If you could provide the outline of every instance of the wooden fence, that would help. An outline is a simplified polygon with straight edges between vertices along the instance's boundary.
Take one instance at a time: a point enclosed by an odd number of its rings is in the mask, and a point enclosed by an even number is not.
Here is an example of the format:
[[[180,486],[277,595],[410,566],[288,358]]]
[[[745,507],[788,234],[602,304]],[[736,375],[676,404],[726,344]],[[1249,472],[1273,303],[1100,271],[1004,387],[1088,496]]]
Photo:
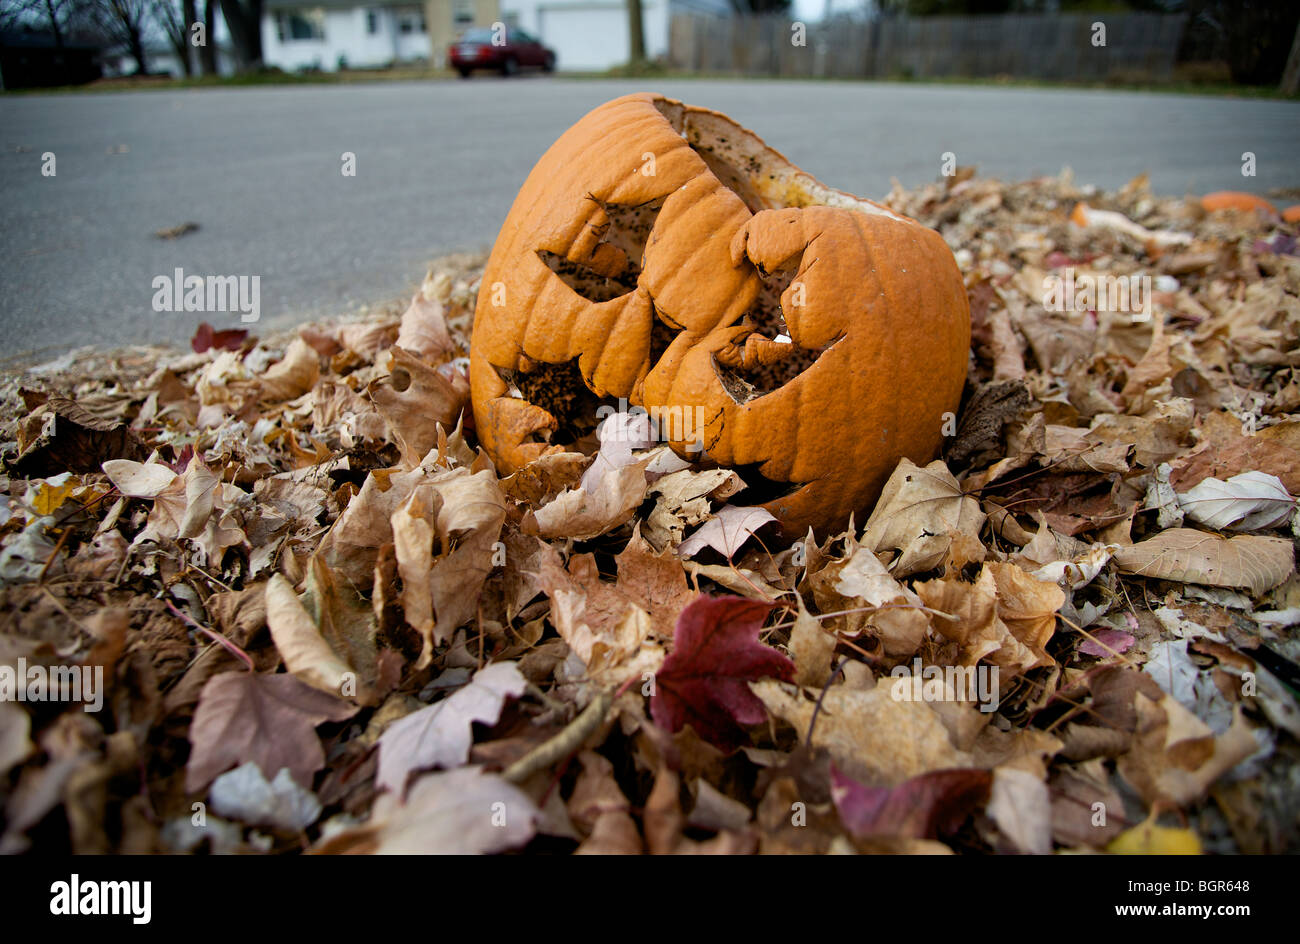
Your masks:
[[[670,27],[669,63],[675,68],[699,72],[763,76],[861,78],[1006,76],[1045,79],[1167,78],[1173,66],[1187,15],[1125,14],[1004,15],[881,19],[868,23],[844,21],[804,25],[781,16],[714,17],[691,14],[674,14]],[[1097,23],[1105,25],[1104,46],[1098,43]]]

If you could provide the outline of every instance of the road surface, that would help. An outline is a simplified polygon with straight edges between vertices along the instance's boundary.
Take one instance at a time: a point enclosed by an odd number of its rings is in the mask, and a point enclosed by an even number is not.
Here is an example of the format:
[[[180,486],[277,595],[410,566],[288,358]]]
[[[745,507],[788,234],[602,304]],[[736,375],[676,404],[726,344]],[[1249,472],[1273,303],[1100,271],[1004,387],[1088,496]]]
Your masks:
[[[634,81],[526,78],[0,97],[0,335],[6,343],[2,360],[50,357],[73,346],[186,340],[200,319],[236,324],[238,317],[154,311],[155,277],[173,274],[260,275],[261,328],[343,312],[410,293],[435,255],[490,246],[528,169],[554,138],[591,107],[641,87],[727,112],[827,184],[874,198],[887,193],[892,176],[911,187],[936,178],[945,151],[991,175],[1016,180],[1072,167],[1079,181],[1114,188],[1144,170],[1163,194],[1300,186],[1300,103],[1121,92],[808,81]],[[152,234],[191,220],[199,231],[168,242]],[[1255,153],[1257,177],[1242,178],[1244,151]],[[341,173],[344,152],[356,155],[356,176]],[[55,155],[54,176],[41,175],[45,153]]]

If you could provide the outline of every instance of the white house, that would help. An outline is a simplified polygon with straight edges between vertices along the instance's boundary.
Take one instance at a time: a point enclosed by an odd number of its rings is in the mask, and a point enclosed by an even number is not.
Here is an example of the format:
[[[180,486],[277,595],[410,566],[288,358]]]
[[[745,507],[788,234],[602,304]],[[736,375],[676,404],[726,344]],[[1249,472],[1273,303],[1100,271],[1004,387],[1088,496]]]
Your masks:
[[[556,52],[558,69],[569,71],[601,71],[628,62],[630,45],[626,0],[435,0],[361,3],[356,0],[266,0],[262,26],[264,63],[290,71],[306,68],[375,67],[425,58],[438,68],[446,64],[448,46],[466,29],[500,22],[526,31]],[[733,10],[728,0],[642,0],[643,26],[647,56],[652,59],[667,55],[670,23],[673,13],[688,12],[729,16]]]
[[[422,5],[411,2],[375,2],[362,6],[354,0],[266,0],[262,23],[263,62],[290,71],[311,68],[333,71],[340,68],[378,67],[430,58],[431,48]]]
[[[500,0],[502,21],[527,31],[556,52],[558,69],[570,71],[602,71],[627,62],[630,54],[630,36],[627,8],[625,0]],[[642,0],[643,32],[646,56],[651,60],[667,55],[669,42],[669,25],[672,14],[682,12],[711,13],[722,16],[731,15],[732,9],[727,0]]]

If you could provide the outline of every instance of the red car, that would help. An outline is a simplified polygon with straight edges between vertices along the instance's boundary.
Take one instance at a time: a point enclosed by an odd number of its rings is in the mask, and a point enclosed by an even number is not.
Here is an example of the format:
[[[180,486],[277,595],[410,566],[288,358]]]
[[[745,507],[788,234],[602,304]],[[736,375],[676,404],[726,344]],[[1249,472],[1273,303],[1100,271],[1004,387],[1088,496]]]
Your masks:
[[[556,54],[523,30],[509,28],[502,34],[489,28],[474,28],[466,31],[457,42],[448,47],[450,65],[466,79],[473,69],[491,69],[499,71],[504,75],[513,75],[521,68],[539,68],[546,72],[554,71],[556,61]]]

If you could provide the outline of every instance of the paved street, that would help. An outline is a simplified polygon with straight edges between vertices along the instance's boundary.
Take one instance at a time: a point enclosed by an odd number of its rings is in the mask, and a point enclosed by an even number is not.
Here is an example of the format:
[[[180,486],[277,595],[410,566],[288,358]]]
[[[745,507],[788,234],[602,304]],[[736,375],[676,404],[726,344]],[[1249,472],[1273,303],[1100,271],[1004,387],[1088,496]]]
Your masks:
[[[945,151],[989,174],[1013,180],[1073,168],[1078,180],[1113,188],[1145,169],[1158,192],[1173,193],[1300,186],[1300,104],[1133,93],[833,82],[572,80],[536,77],[508,80],[485,78],[469,81],[0,97],[0,330],[6,359],[24,353],[45,358],[74,345],[186,339],[203,315],[152,311],[153,279],[181,267],[187,275],[261,275],[262,326],[349,310],[410,292],[435,254],[489,247],[526,172],[554,138],[589,108],[618,95],[644,87],[725,111],[827,184],[875,198],[887,193],[893,175],[910,187],[935,178]],[[188,221],[202,229],[172,242],[153,238],[154,231]],[[1241,152],[1256,153],[1258,177],[1242,179]],[[342,153],[356,153],[356,177],[340,174]],[[57,176],[40,174],[44,152],[56,154]]]

